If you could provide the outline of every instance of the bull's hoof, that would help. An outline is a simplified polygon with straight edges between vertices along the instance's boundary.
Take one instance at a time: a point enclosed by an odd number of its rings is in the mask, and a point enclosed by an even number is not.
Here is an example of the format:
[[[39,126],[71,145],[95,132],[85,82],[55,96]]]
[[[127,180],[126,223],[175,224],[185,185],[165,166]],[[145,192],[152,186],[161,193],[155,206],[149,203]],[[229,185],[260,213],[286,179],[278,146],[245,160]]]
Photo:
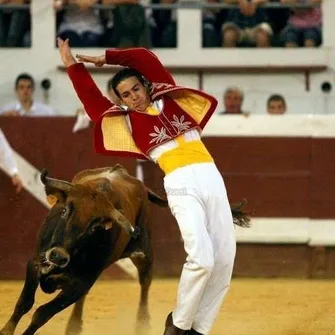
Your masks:
[[[15,329],[14,325],[10,322],[8,322],[0,331],[0,335],[13,335],[15,330]]]
[[[135,230],[131,233],[131,238],[133,239],[137,239],[140,235],[140,228],[141,227],[137,226],[133,229]]]
[[[68,335],[78,335],[82,333],[82,323],[80,322],[69,322],[68,326],[67,326],[65,334]]]

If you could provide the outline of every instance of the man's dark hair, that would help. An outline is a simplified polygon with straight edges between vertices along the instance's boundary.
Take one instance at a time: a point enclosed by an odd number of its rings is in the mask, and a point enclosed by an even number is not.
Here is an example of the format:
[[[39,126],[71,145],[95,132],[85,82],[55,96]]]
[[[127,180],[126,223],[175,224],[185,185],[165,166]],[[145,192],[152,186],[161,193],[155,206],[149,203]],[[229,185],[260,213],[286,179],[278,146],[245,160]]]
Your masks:
[[[20,73],[16,79],[15,84],[15,89],[17,89],[18,85],[20,80],[29,80],[31,83],[33,90],[35,87],[35,82],[32,76],[27,73],[21,73],[21,75]]]
[[[286,103],[285,99],[282,95],[276,94],[274,94],[270,96],[267,101],[267,106],[271,105],[270,104],[270,102],[275,101],[281,101],[283,103],[284,107],[286,107]]]
[[[142,76],[142,74],[135,69],[131,68],[123,68],[115,74],[113,78],[108,83],[108,89],[111,86],[118,97],[121,98],[119,92],[117,91],[117,87],[121,81],[131,77],[136,77],[142,85],[148,89],[150,88],[150,82]]]
[[[113,78],[112,78],[108,80],[107,85],[107,92],[109,92],[112,88],[113,90]]]

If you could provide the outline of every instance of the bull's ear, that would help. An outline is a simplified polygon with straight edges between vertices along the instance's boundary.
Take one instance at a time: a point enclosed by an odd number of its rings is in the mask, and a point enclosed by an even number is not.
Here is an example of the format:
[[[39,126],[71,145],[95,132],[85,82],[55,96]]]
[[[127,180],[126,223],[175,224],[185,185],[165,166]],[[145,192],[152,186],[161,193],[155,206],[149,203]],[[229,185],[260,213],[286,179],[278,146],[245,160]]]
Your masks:
[[[57,197],[52,194],[49,194],[47,197],[47,201],[50,206],[52,207],[56,204],[57,200]]]
[[[61,202],[65,202],[66,200],[66,195],[62,192],[55,190],[49,190],[45,189],[45,191],[47,196],[46,198],[48,203],[52,208],[58,201]]]
[[[68,193],[71,189],[73,186],[69,183],[65,181],[50,178],[46,175],[48,174],[47,170],[43,169],[40,178],[45,187],[45,192],[47,196],[47,200],[50,205],[52,206],[58,201],[56,200],[65,201]]]

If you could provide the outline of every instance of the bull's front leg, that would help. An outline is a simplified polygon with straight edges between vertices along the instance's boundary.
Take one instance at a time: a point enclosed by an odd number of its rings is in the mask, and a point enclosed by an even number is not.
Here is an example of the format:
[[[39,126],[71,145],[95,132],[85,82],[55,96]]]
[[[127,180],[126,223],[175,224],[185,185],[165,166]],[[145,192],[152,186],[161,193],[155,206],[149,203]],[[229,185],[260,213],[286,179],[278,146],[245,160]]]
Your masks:
[[[75,304],[70,318],[66,329],[66,335],[76,335],[81,333],[82,329],[82,318],[84,302],[87,295],[83,295]]]
[[[40,328],[45,324],[55,315],[79,300],[86,294],[92,285],[78,285],[78,283],[73,284],[75,285],[69,287],[65,290],[60,292],[54,299],[47,303],[39,307],[35,312],[33,316],[32,320],[30,324],[26,330],[22,335],[33,335]]]
[[[0,331],[0,335],[10,335],[14,334],[16,327],[23,315],[27,313],[32,307],[34,303],[35,299],[35,294],[38,286],[39,280],[39,267],[36,262],[37,261],[33,260],[28,262],[26,269],[26,276],[24,286],[22,290],[21,294],[17,302],[13,313],[11,317],[4,327]]]

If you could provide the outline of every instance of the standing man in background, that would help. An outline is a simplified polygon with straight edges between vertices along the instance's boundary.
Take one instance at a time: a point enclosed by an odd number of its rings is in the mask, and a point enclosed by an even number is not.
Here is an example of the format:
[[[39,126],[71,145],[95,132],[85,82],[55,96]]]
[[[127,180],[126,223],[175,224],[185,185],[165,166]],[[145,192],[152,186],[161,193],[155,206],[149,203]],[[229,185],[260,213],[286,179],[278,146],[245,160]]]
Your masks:
[[[16,163],[14,159],[12,150],[4,134],[0,128],[0,166],[11,178],[13,186],[16,188],[17,193],[19,193],[22,189],[22,181],[18,173],[18,169],[16,165]]]

